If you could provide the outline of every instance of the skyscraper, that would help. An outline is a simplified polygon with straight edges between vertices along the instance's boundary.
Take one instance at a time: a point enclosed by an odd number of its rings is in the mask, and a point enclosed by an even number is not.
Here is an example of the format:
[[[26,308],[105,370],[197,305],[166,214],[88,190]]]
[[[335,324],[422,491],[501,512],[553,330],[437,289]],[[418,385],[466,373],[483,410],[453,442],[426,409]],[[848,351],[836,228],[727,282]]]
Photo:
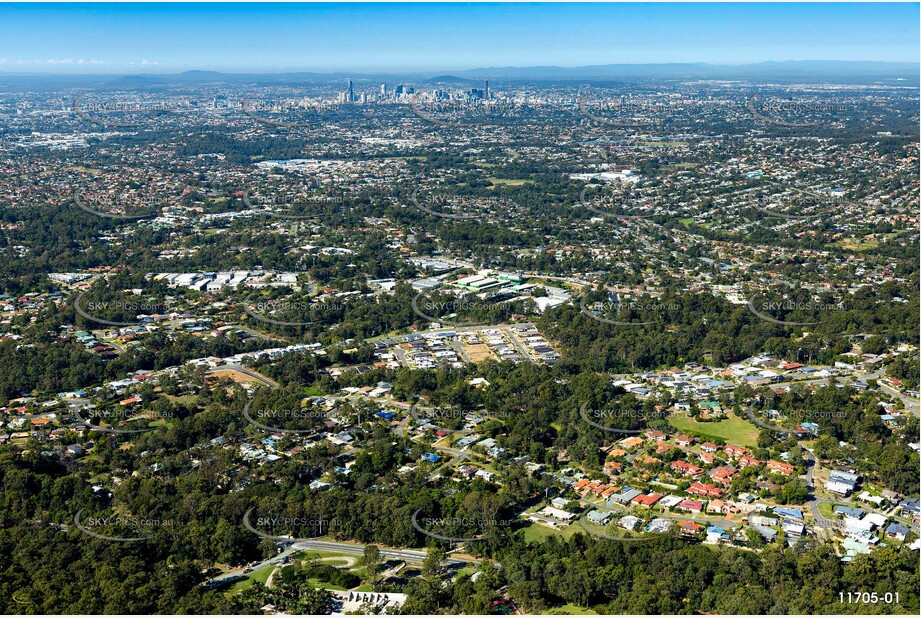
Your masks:
[[[484,99],[489,101],[490,97],[489,86],[489,81],[485,79],[484,92]]]
[[[349,80],[348,83],[347,102],[351,103],[355,101],[353,89],[353,85],[352,80]]]

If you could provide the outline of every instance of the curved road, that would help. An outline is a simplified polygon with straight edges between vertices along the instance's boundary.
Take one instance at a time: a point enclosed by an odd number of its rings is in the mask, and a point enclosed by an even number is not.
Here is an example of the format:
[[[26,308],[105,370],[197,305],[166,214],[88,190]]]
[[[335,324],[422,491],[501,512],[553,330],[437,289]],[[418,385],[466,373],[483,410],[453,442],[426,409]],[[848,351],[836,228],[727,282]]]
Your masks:
[[[222,365],[209,370],[206,373],[210,374],[225,371],[234,371],[246,376],[252,378],[261,384],[273,388],[278,388],[281,386],[276,382],[239,364],[234,364],[232,365]]]
[[[806,474],[800,477],[804,480],[809,493],[805,505],[809,510],[814,520],[816,526],[820,528],[831,528],[835,526],[836,522],[825,518],[819,510],[818,505],[823,502],[837,502],[830,500],[817,498],[815,494],[815,485],[814,476],[819,466],[818,460],[812,451],[803,447],[804,458],[806,462]]]

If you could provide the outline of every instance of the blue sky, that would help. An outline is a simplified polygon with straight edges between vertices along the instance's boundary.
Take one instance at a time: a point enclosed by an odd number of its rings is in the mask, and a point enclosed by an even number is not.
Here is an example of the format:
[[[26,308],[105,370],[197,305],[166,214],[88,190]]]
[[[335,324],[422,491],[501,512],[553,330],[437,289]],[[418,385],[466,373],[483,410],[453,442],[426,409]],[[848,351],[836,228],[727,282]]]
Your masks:
[[[919,53],[918,3],[700,4],[496,4],[474,3],[438,4],[95,4],[0,4],[0,72],[171,72],[191,69],[283,71],[383,71],[446,70],[498,66],[574,66],[614,63],[701,62],[735,64],[773,60],[852,60],[917,61]]]

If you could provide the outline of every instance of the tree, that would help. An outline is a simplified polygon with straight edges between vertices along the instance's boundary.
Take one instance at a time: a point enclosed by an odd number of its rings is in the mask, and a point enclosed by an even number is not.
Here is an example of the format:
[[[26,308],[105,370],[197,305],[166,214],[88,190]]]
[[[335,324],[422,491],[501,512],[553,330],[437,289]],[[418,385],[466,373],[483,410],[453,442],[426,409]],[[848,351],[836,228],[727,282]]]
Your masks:
[[[446,552],[441,548],[436,546],[432,546],[427,549],[427,554],[422,566],[423,576],[427,578],[433,578],[440,574],[443,568],[446,557]]]
[[[546,606],[541,597],[541,587],[539,582],[535,581],[522,581],[511,585],[508,593],[522,611],[529,614],[536,614],[541,612]]]
[[[763,537],[758,531],[751,527],[747,527],[745,531],[748,546],[754,548],[759,548],[763,547],[765,542]]]
[[[262,557],[267,559],[272,557],[278,553],[277,545],[275,541],[271,539],[263,539],[259,547]]]
[[[364,547],[363,557],[363,561],[371,575],[372,582],[376,582],[377,578],[377,575],[382,563],[382,558],[378,545],[369,544]]]
[[[785,483],[777,493],[777,500],[782,503],[787,504],[803,504],[808,497],[808,489],[800,478],[796,478]]]

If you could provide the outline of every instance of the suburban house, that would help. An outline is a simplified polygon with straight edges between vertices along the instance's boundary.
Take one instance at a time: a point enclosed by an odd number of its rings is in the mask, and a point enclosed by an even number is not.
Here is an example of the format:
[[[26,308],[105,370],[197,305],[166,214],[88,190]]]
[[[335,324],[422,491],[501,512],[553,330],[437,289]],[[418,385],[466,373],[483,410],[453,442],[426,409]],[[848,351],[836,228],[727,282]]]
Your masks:
[[[609,521],[613,514],[610,512],[604,512],[596,510],[588,514],[587,518],[592,524],[599,525],[605,525]]]
[[[621,518],[618,523],[621,527],[628,530],[632,530],[636,528],[641,522],[640,518],[630,515],[628,515]]]
[[[699,531],[704,530],[703,526],[692,521],[685,521],[680,523],[680,531],[682,535],[688,536],[692,536],[699,532]]]
[[[796,469],[792,465],[777,461],[773,460],[769,460],[766,465],[767,469],[772,472],[778,473],[783,475],[788,476],[794,473]]]
[[[632,499],[632,503],[648,508],[652,506],[658,502],[662,497],[662,495],[657,493],[651,493],[647,495],[639,495]]]
[[[612,495],[608,501],[608,506],[612,506],[616,504],[625,505],[633,501],[638,496],[642,495],[642,492],[634,489],[628,486],[623,488],[620,492]]]
[[[729,540],[729,535],[724,529],[717,526],[711,526],[713,525],[707,527],[706,531],[707,533],[707,542],[712,543]]]
[[[724,451],[729,458],[738,459],[748,454],[748,452],[746,449],[732,445],[729,445],[724,448]]]
[[[571,521],[576,516],[574,514],[551,506],[547,506],[536,514],[548,519],[552,519],[560,522],[567,523]]]
[[[700,513],[703,509],[703,504],[701,501],[693,500],[684,500],[678,504],[677,507],[678,508],[692,512],[696,514]]]
[[[703,473],[703,469],[684,461],[679,460],[672,463],[671,466],[673,470],[680,474],[687,476],[696,477]]]
[[[742,467],[756,466],[761,465],[761,461],[753,457],[747,455],[743,455],[739,460],[739,465]]]
[[[716,483],[723,485],[727,485],[731,483],[733,478],[737,473],[736,469],[729,466],[722,466],[712,470],[710,473],[711,479]]]
[[[885,530],[887,536],[900,541],[904,541],[910,529],[902,524],[897,522],[893,522]]]
[[[712,498],[719,498],[722,496],[723,490],[710,484],[705,484],[698,482],[696,482],[687,488],[687,493]]]
[[[859,475],[841,471],[832,471],[825,485],[827,491],[843,496],[847,496],[854,491],[859,480]]]

